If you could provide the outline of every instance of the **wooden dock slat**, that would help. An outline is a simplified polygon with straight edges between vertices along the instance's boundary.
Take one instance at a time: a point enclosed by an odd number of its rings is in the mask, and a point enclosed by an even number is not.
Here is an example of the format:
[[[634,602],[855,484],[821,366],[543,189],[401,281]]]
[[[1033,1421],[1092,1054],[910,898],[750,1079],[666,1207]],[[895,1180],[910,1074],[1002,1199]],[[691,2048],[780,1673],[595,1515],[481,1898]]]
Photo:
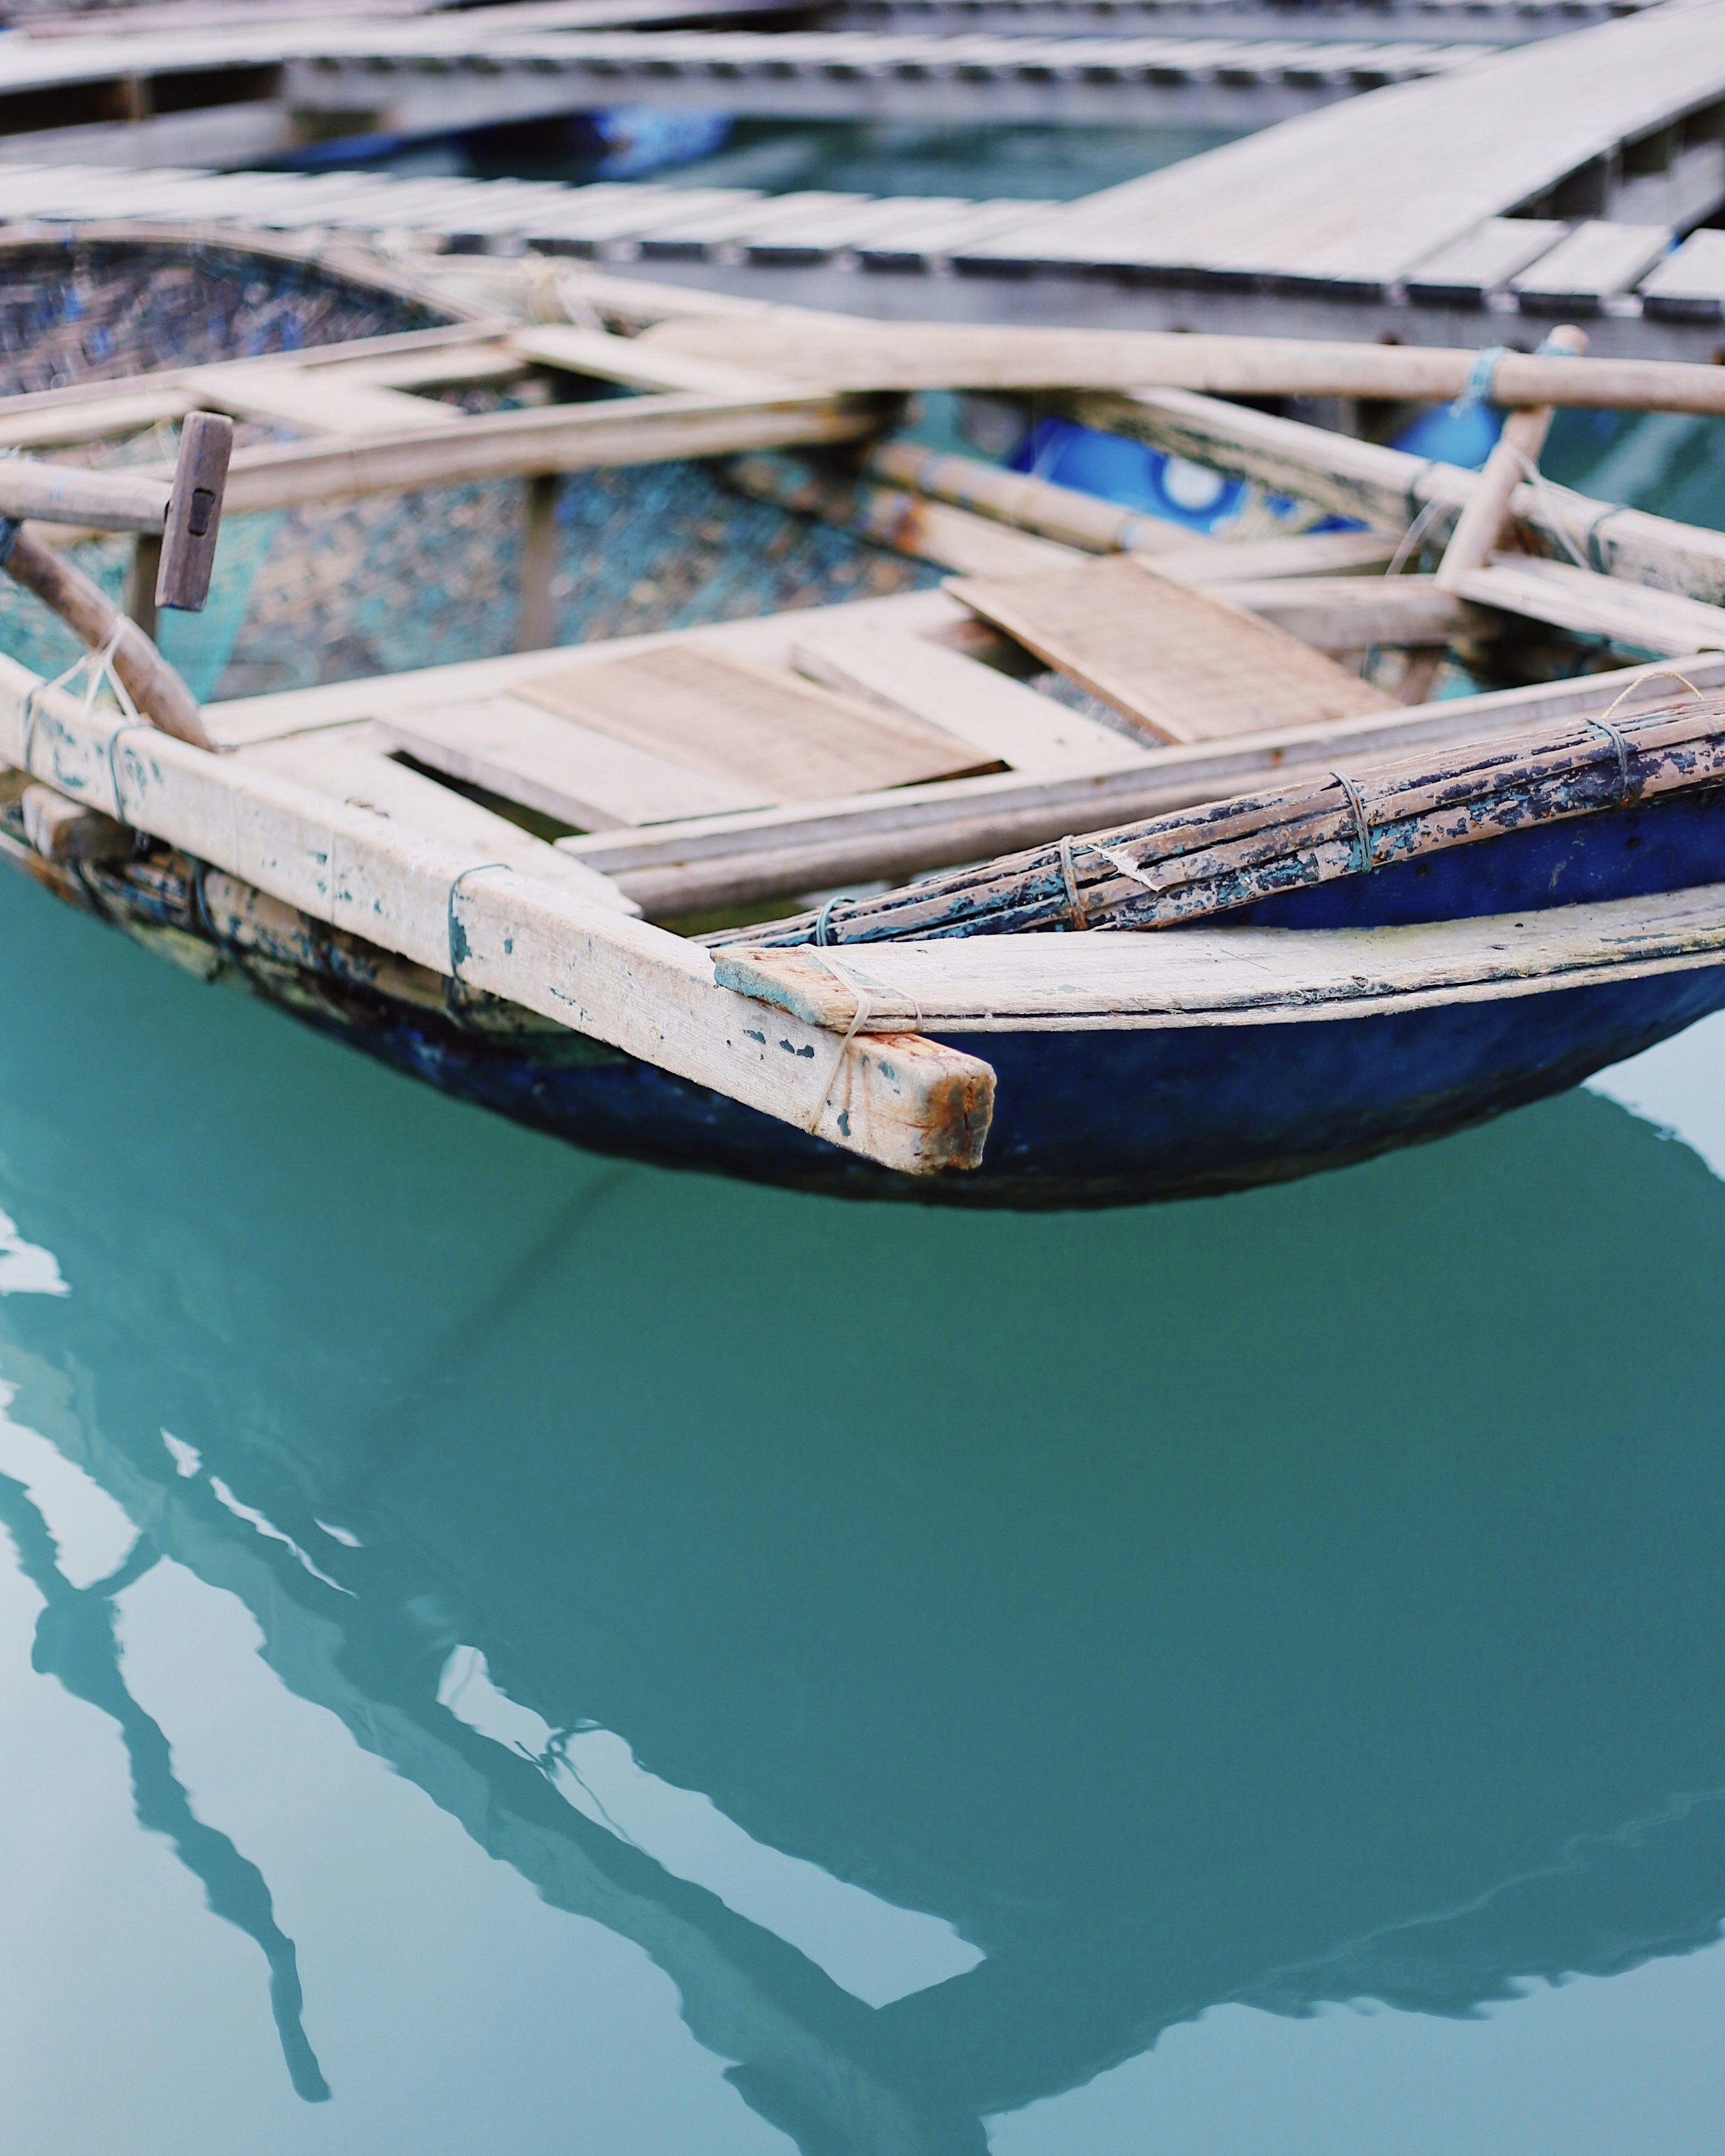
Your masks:
[[[518,684],[514,696],[754,794],[757,803],[814,799],[971,774],[999,762],[997,753],[978,753],[969,740],[900,711],[891,711],[696,644],[670,642],[650,650],[541,676]]]
[[[1091,197],[976,251],[1057,262],[1129,261],[1147,267],[1292,280],[1382,292],[1481,223],[1527,203],[1620,145],[1725,97],[1725,8],[1719,0],[1688,0],[1559,39],[1542,42],[1310,115]]]
[[[1013,580],[955,579],[946,588],[966,605],[1158,739],[1188,742],[1306,723],[1322,723],[1389,707],[1391,699],[1292,638],[1209,594],[1160,575],[1139,558],[1126,556],[1094,559],[1063,572]]]
[[[1725,313],[1725,230],[1705,228],[1694,232],[1643,280],[1639,289],[1643,308],[1650,316],[1712,322]]]
[[[1405,285],[1411,297],[1435,305],[1482,305],[1487,295],[1507,285],[1512,276],[1529,267],[1564,239],[1569,228],[1561,219],[1491,218],[1437,250],[1408,274]]]
[[[1579,224],[1567,237],[1510,280],[1523,311],[1562,315],[1599,313],[1607,300],[1630,290],[1666,252],[1674,237],[1668,228],[1592,220]]]

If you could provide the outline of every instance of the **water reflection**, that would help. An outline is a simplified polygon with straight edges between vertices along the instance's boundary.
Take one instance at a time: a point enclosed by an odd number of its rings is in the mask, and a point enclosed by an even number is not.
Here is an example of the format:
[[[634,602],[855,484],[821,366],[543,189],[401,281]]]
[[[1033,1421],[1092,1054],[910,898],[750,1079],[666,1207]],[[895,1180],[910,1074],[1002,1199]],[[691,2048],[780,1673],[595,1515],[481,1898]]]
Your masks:
[[[435,1099],[225,994],[198,988],[23,891],[0,891],[0,983],[33,1027],[0,1040],[0,1203],[71,1290],[0,1303],[0,1369],[19,1386],[13,1410],[114,1496],[146,1537],[112,1577],[70,1588],[33,1509],[8,1489],[5,1524],[46,1602],[40,1658],[128,1732],[140,1809],[264,1948],[295,2085],[316,2093],[287,1943],[249,1860],[193,1816],[112,1654],[111,1599],[158,1551],[247,1603],[281,1681],[330,1710],[546,1899],[634,1941],[676,1981],[688,2022],[758,2112],[809,2152],[981,2151],[984,2119],[1082,2082],[1220,2000],[1296,2012],[1356,1995],[1461,2014],[1536,1975],[1611,1972],[1712,1940],[1725,1914],[1725,1490],[1714,1343],[1725,1281],[1725,1186],[1612,1102],[1578,1094],[1463,1139],[1317,1183],[1209,1205],[1076,1219],[980,1220],[839,1206],[593,1163]]]

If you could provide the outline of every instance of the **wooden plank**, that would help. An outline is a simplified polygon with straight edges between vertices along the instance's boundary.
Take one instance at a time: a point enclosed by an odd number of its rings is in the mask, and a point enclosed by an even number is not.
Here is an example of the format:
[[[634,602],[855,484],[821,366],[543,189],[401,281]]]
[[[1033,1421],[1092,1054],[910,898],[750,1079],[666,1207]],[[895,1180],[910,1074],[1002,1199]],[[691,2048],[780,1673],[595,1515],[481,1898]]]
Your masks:
[[[729,482],[745,493],[852,531],[878,545],[965,573],[1008,576],[1063,566],[1079,557],[1074,550],[988,518],[897,488],[871,485],[783,459],[762,454],[734,459],[726,470]]]
[[[655,461],[721,455],[750,448],[852,439],[874,430],[878,418],[865,403],[817,396],[762,399],[679,394],[551,408],[506,411],[460,418],[458,424],[408,429],[334,444],[317,439],[244,449],[234,459],[226,501],[229,515],[368,494]]]
[[[1574,565],[1524,557],[1498,555],[1486,566],[1463,575],[1455,588],[1463,598],[1577,633],[1599,636],[1634,648],[1673,656],[1707,649],[1725,649],[1725,609],[1594,574]]]
[[[456,407],[326,370],[310,372],[294,366],[240,370],[217,365],[198,370],[198,398],[237,417],[280,422],[315,434],[366,437],[412,429],[459,426],[466,416]]]
[[[492,865],[484,854],[413,834],[392,819],[327,799],[290,779],[135,726],[55,690],[12,660],[0,660],[0,758],[53,784],[55,790],[154,836],[305,912],[437,972],[449,974],[881,1163],[918,1174],[978,1164],[992,1109],[993,1072],[983,1061],[916,1036],[855,1038],[834,1054],[831,1036],[786,1016],[763,1028],[758,1004],[717,987],[707,951],[589,900],[565,885]]]
[[[784,384],[762,372],[685,354],[657,351],[640,340],[562,324],[537,326],[515,332],[510,342],[523,360],[588,377],[622,383],[641,390],[752,397],[784,393]]]
[[[1598,314],[1608,300],[1628,290],[1665,254],[1674,236],[1667,227],[1591,220],[1578,225],[1562,242],[1513,278],[1511,284],[1524,311]]]
[[[749,786],[640,749],[597,727],[576,724],[514,694],[390,716],[380,721],[391,743],[432,767],[586,831],[762,808],[776,798],[769,789]]]
[[[321,795],[393,819],[413,833],[488,855],[516,870],[569,885],[595,903],[635,915],[641,910],[606,876],[493,811],[394,759],[388,735],[381,728],[362,721],[356,726],[264,742],[241,752],[247,764],[294,779]]]
[[[1134,556],[1096,559],[1062,572],[1024,580],[957,579],[947,587],[957,598],[1149,732],[1163,741],[1191,742],[1305,723],[1322,723],[1387,708],[1391,700],[1300,643],[1210,595],[1162,577]]]
[[[1006,525],[1087,552],[1134,551],[1155,553],[1171,549],[1195,554],[1216,545],[1168,521],[1042,479],[1004,470],[973,458],[928,449],[909,442],[886,442],[870,450],[865,467],[871,475],[967,511],[980,512]]]
[[[848,628],[840,621],[796,642],[793,662],[810,678],[936,725],[1025,776],[1057,776],[1142,765],[1147,751],[1121,734],[971,659],[922,639],[880,628]]]
[[[1162,573],[1195,585],[1223,587],[1242,582],[1378,576],[1390,567],[1402,542],[1396,536],[1368,531],[1297,533],[1284,538],[1204,543],[1192,548],[1181,544],[1156,555],[1155,566]],[[1173,527],[1182,541],[1192,536]]]
[[[1439,249],[1409,273],[1405,282],[1410,297],[1423,304],[1482,306],[1487,295],[1500,289],[1563,240],[1568,228],[1561,220],[1491,217]]]
[[[1334,396],[1446,403],[1466,394],[1479,357],[1476,350],[1214,334],[967,324],[880,323],[812,311],[794,320],[788,316],[668,319],[642,331],[648,345],[839,390],[1136,391],[1155,388],[1231,397]],[[1492,373],[1493,399],[1507,405],[1684,411],[1717,416],[1725,413],[1725,371],[1708,365],[1657,360],[1564,357],[1506,352]]]
[[[943,1030],[1057,1030],[1317,1021],[1542,993],[1725,963],[1725,885],[1677,892],[1390,929],[1337,930],[1183,929],[1177,935],[1002,935],[844,947],[839,973],[809,950],[729,947],[718,952],[716,978],[805,1022],[842,1033],[854,1021],[860,993],[867,1000],[862,1029],[914,1023]]]
[[[740,905],[884,875],[898,878],[1050,842],[1066,834],[1173,812],[1227,796],[1271,776],[1285,781],[1329,770],[1338,761],[1471,739],[1488,729],[1604,711],[1628,690],[1627,710],[1672,692],[1671,682],[1659,670],[1628,670],[1390,711],[1329,726],[1290,729],[1233,741],[1150,749],[1139,768],[1028,781],[1019,773],[671,825],[649,832],[613,832],[558,842],[613,876],[650,912],[675,916],[715,906]],[[1706,654],[1681,660],[1681,671],[1702,689],[1725,686],[1725,657]]]
[[[1221,596],[1308,646],[1329,654],[1358,652],[1373,646],[1399,648],[1444,645],[1466,624],[1467,608],[1428,576],[1404,576],[1394,578],[1321,577],[1244,580],[1216,586]]]
[[[515,696],[753,793],[753,802],[819,798],[968,774],[999,761],[993,754],[979,755],[969,740],[905,714],[817,687],[788,673],[752,664],[695,643],[667,643],[655,649],[544,676],[518,685]]]

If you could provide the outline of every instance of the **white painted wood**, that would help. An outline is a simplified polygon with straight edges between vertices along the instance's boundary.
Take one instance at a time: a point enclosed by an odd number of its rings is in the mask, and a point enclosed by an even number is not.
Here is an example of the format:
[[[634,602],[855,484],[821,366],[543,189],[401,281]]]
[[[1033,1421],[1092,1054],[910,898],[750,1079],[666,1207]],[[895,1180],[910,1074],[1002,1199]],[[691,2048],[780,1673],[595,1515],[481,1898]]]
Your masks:
[[[842,945],[835,953],[728,947],[716,953],[719,981],[810,1023],[842,1032],[865,1007],[860,1030],[912,1023],[935,1030],[1060,1030],[1332,1021],[1459,1002],[1491,1000],[1725,963],[1725,886],[1713,885],[1671,894],[1397,928],[1294,931],[1249,927],[988,937]]]
[[[246,767],[271,771],[347,805],[370,809],[398,822],[413,832],[490,855],[521,871],[568,883],[593,903],[636,914],[640,909],[603,875],[492,811],[395,760],[388,735],[379,726],[360,724],[263,742],[241,752]]]
[[[15,662],[0,660],[0,756],[69,798],[115,816],[317,918],[440,973],[449,973],[885,1164],[921,1173],[978,1161],[992,1105],[993,1071],[975,1059],[915,1037],[851,1040],[835,1056],[830,1035],[784,1015],[762,1025],[760,1006],[716,987],[708,952],[547,879],[495,865],[481,853],[408,832],[393,819],[342,803],[238,757],[215,756],[52,690]],[[34,690],[34,717],[26,740],[23,711]]]

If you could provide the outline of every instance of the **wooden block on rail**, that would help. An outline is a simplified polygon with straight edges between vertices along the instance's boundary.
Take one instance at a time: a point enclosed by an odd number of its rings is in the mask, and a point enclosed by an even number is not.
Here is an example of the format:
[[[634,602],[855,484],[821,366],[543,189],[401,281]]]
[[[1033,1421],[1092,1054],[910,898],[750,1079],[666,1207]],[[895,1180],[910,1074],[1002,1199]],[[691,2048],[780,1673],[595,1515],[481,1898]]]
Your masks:
[[[999,757],[920,719],[823,689],[790,674],[693,644],[673,643],[618,660],[584,665],[517,685],[515,696],[644,750],[752,791],[759,800],[817,799],[971,773],[996,767]]]
[[[1389,709],[1392,700],[1291,636],[1213,596],[1170,580],[1134,557],[1101,557],[1060,573],[1010,580],[955,579],[946,588],[963,603],[1159,740],[1189,742],[1334,721]]]

